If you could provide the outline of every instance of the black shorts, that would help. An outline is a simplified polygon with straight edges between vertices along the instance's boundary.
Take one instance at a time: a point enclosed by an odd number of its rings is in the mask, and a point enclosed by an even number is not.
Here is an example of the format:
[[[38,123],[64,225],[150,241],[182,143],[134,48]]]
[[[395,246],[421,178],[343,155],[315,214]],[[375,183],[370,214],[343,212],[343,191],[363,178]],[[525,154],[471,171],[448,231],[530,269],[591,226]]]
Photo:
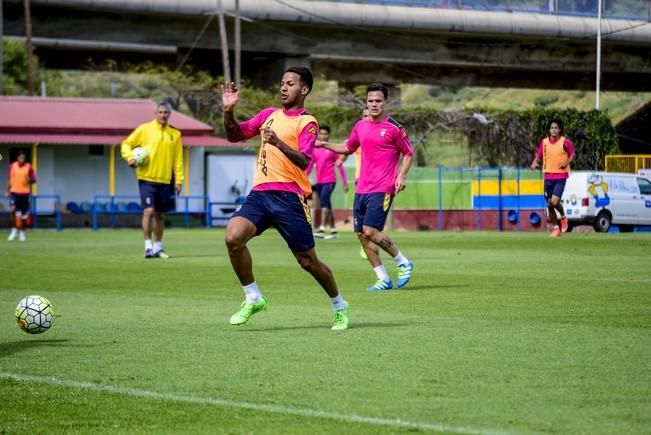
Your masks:
[[[30,194],[24,194],[10,193],[10,204],[13,209],[17,212],[19,212],[24,215],[28,214],[30,209]]]
[[[175,209],[175,192],[174,187],[171,183],[165,184],[139,180],[139,186],[141,201],[141,206],[143,209],[150,208],[154,208],[154,211],[164,213],[168,212],[171,210]]]
[[[316,185],[317,192],[320,202],[322,208],[332,209],[331,199],[336,183],[322,183]]]
[[[544,195],[546,200],[550,200],[552,196],[557,196],[555,197],[561,198],[563,194],[567,178],[561,179],[548,179],[544,180]]]
[[[355,194],[353,209],[354,231],[360,233],[365,225],[376,229],[382,232],[393,200],[393,195],[389,193],[370,193],[368,194]]]
[[[252,222],[256,227],[256,234],[260,235],[268,228],[272,226],[279,232],[291,250],[295,252],[306,252],[315,246],[311,225],[310,211],[302,195],[289,192],[288,191],[253,191],[249,193],[241,207],[232,215],[243,217]]]

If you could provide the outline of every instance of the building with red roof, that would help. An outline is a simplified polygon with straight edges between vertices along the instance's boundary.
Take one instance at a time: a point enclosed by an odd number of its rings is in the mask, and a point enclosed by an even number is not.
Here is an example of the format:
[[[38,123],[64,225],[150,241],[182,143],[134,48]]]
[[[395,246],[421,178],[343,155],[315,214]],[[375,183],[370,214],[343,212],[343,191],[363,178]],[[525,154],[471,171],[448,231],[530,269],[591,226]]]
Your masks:
[[[19,149],[26,150],[37,173],[37,183],[32,191],[39,196],[59,195],[63,204],[70,202],[93,202],[96,195],[115,196],[137,196],[138,192],[134,171],[122,159],[119,151],[121,142],[139,125],[153,120],[157,102],[144,99],[119,99],[8,97],[0,97],[0,152],[5,156],[5,162],[12,160]],[[213,127],[175,110],[170,117],[170,124],[181,131],[184,147],[185,179],[183,192],[185,196],[202,196],[212,194],[208,180],[224,180],[223,191],[228,192],[233,185],[233,181],[216,174],[209,175],[209,157],[216,152],[227,157],[236,157],[235,161],[243,160],[242,174],[236,174],[237,179],[248,180],[253,176],[247,173],[255,156],[251,146],[245,143],[230,143],[224,138],[215,135]],[[223,194],[213,200],[226,202],[233,199]],[[0,188],[6,188],[6,176],[1,176]]]

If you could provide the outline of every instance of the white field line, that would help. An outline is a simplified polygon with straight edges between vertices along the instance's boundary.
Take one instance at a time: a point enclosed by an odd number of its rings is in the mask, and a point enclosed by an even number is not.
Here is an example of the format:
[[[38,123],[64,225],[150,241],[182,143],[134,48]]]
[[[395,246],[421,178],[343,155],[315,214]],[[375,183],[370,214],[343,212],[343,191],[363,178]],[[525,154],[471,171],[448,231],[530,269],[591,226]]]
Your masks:
[[[207,398],[181,394],[165,393],[153,391],[79,381],[61,379],[56,377],[33,376],[4,372],[0,372],[0,379],[5,379],[22,382],[45,384],[112,394],[176,402],[242,409],[265,412],[276,414],[318,418],[351,423],[356,423],[386,427],[414,429],[461,434],[506,434],[507,432],[484,429],[452,426],[438,423],[421,423],[398,419],[377,418],[373,417],[345,414],[292,407],[246,402],[233,401],[224,399]]]

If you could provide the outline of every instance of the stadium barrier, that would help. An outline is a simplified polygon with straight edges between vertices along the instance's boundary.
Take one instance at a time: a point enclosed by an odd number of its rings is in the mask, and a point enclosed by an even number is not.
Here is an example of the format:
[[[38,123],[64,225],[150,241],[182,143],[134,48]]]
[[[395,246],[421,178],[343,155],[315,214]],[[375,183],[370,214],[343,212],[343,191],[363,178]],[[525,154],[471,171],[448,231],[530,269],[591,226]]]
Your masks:
[[[406,189],[395,197],[391,215],[388,225],[409,230],[494,230],[500,231],[543,230],[542,219],[545,210],[543,172],[520,168],[499,168],[489,167],[473,168],[413,167],[409,174]],[[352,201],[340,188],[336,188],[333,197],[333,207],[338,220],[350,221]],[[347,168],[349,180],[354,178],[353,168]],[[532,212],[538,215],[538,220],[529,218]]]
[[[104,215],[108,216],[109,221],[108,225],[112,228],[116,228],[117,216],[122,215],[142,214],[142,210],[139,201],[141,197],[134,195],[95,195],[93,203],[90,206],[90,211],[92,218],[92,230],[99,230],[100,226],[100,216]],[[181,196],[175,197],[176,205],[176,210],[166,213],[166,215],[182,215],[185,228],[191,228],[191,215],[201,215],[203,226],[207,228],[211,226],[212,221],[210,209],[209,200],[207,196],[196,195],[194,196]],[[80,210],[84,211],[85,207],[82,205]]]

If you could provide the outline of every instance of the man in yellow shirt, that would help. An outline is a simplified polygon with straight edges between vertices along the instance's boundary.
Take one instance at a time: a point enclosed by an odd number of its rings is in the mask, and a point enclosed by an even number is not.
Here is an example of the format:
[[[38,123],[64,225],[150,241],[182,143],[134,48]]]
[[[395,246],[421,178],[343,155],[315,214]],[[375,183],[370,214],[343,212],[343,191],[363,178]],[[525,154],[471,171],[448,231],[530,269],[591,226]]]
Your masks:
[[[162,243],[164,229],[165,213],[175,208],[174,196],[180,194],[184,176],[183,167],[183,154],[181,136],[181,132],[168,123],[172,110],[171,105],[166,102],[160,102],[157,107],[155,113],[155,119],[150,122],[138,126],[121,145],[121,156],[128,162],[129,166],[136,168],[136,176],[138,180],[143,211],[142,226],[145,242],[145,258],[172,258],[164,251]],[[134,148],[142,147],[147,153],[147,158],[139,163],[134,156]],[[152,233],[155,239],[152,244]]]

